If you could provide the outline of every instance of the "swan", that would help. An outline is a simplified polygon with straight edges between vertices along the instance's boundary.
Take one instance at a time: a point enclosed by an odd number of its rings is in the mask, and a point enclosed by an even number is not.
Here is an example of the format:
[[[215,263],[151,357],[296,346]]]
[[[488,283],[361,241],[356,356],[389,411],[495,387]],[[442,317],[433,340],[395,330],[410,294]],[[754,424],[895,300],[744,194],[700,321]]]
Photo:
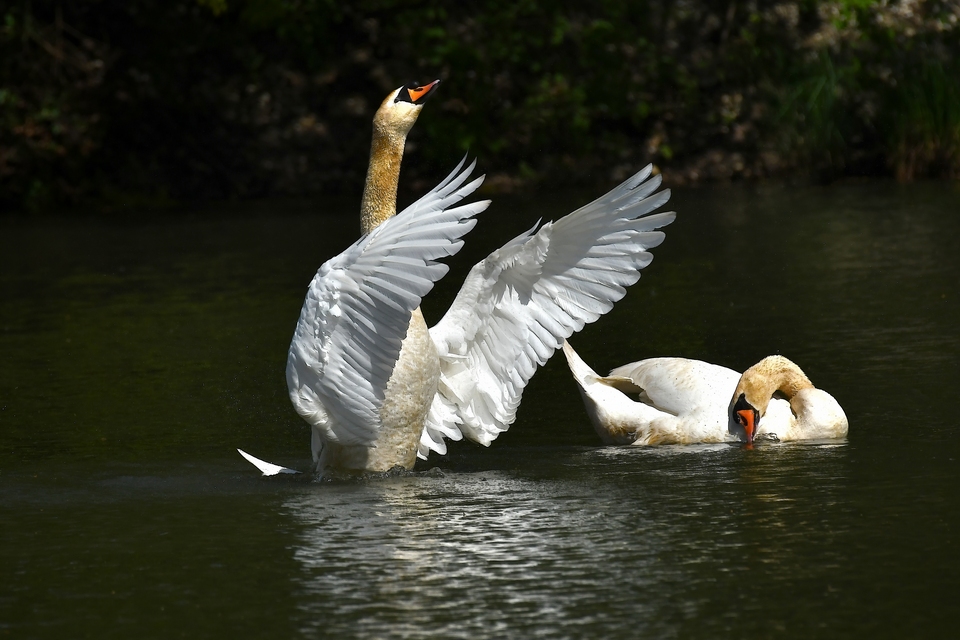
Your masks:
[[[361,206],[362,237],[344,252],[324,263],[310,283],[288,354],[286,373],[290,398],[298,414],[310,425],[315,471],[385,471],[398,467],[408,469],[431,452],[446,453],[445,439],[468,439],[487,446],[514,421],[524,386],[567,337],[610,310],[653,258],[647,250],[663,242],[662,227],[675,220],[675,212],[652,213],[669,200],[669,190],[655,192],[662,182],[650,165],[595,201],[554,222],[538,223],[473,266],[448,312],[429,330],[419,309],[421,299],[448,268],[435,260],[455,253],[489,200],[454,206],[480,186],[483,176],[466,184],[476,162],[463,169],[465,158],[437,187],[396,215],[396,192],[406,136],[439,81],[426,85],[408,84],[389,93],[374,116],[370,161]],[[267,476],[278,467],[252,459]]]
[[[784,356],[768,356],[741,374],[722,366],[685,358],[652,358],[617,367],[606,377],[598,376],[580,357],[569,343],[564,341],[563,350],[591,421],[604,443],[640,445],[708,443],[740,440],[749,443],[761,439],[783,441],[845,437],[848,431],[848,421],[838,402],[827,392],[816,388],[797,365]],[[639,401],[632,400],[627,393],[639,393]]]

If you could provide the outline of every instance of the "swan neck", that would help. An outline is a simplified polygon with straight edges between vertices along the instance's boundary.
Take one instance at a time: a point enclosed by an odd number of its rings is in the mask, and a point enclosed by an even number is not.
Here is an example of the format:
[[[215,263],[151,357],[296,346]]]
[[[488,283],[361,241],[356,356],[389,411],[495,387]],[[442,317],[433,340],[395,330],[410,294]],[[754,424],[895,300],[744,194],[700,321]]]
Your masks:
[[[802,389],[814,388],[812,382],[795,363],[781,356],[770,356],[744,372],[737,390],[738,395],[742,390],[746,395],[746,399],[763,414],[771,398],[779,394],[789,402],[796,411],[795,400]]]
[[[369,164],[361,206],[361,221],[362,233],[368,233],[384,221],[396,214],[396,201],[400,169],[406,137],[382,131],[375,123]]]
[[[785,396],[792,404],[799,392],[804,389],[815,388],[812,383],[803,373],[798,371],[799,375],[791,373],[785,374],[777,390]]]

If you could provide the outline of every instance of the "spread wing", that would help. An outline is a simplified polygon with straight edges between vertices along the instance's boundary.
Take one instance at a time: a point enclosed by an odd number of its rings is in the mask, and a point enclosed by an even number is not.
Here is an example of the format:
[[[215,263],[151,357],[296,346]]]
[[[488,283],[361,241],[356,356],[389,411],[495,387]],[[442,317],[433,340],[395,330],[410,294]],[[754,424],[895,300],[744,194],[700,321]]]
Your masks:
[[[650,165],[606,195],[557,221],[522,234],[473,267],[450,310],[430,332],[440,354],[441,372],[439,391],[430,409],[418,453],[424,459],[430,450],[445,453],[444,437],[459,440],[463,435],[486,446],[512,423],[525,386],[534,373],[569,336],[611,309],[625,294],[625,288],[640,279],[639,271],[653,260],[647,249],[660,245],[665,235],[657,229],[674,221],[674,212],[648,215],[669,200],[669,190],[654,193],[661,183],[660,176],[652,177]]]
[[[449,270],[436,260],[456,253],[462,245],[460,238],[474,226],[473,216],[487,208],[488,200],[452,207],[482,184],[482,177],[464,185],[476,162],[461,172],[464,161],[434,189],[321,266],[308,289],[288,355],[286,372],[290,397],[299,415],[318,428],[327,440],[344,444],[373,444],[380,427],[379,412],[388,380],[394,367],[414,309],[436,281]]]

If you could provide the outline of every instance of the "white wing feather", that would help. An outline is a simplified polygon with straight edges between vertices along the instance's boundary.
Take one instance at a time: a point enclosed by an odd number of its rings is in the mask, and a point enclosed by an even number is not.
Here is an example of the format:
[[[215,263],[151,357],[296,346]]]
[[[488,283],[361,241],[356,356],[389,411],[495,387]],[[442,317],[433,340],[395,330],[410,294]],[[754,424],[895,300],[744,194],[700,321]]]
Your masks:
[[[659,175],[650,179],[650,165],[607,194],[556,222],[522,234],[473,267],[450,310],[430,332],[441,358],[441,381],[422,435],[418,455],[424,459],[430,450],[445,453],[444,437],[458,441],[463,435],[486,446],[512,423],[525,386],[534,373],[568,337],[605,313],[625,294],[625,288],[640,279],[639,271],[653,259],[646,250],[661,244],[665,234],[654,230],[673,222],[674,212],[648,215],[669,200],[669,190],[653,194],[661,182]]]
[[[641,401],[674,416],[693,415],[703,412],[713,412],[716,407],[721,407],[720,417],[724,419],[725,411],[742,374],[722,366],[691,359],[670,357],[659,357],[622,365],[612,370],[609,375],[613,377],[627,377],[644,390],[638,395]]]
[[[299,474],[299,471],[270,463],[255,457],[240,449],[236,449],[242,456],[261,471],[263,476],[272,476],[280,474]]]
[[[465,158],[442,183],[403,211],[389,219],[340,254],[323,264],[310,284],[289,351],[286,371],[290,398],[301,417],[320,429],[325,439],[347,445],[373,445],[380,429],[380,411],[386,385],[395,365],[414,308],[449,268],[435,260],[454,254],[463,246],[460,238],[475,226],[472,217],[487,208],[489,200],[451,208],[481,185],[483,176],[463,186],[476,162],[461,173]]]

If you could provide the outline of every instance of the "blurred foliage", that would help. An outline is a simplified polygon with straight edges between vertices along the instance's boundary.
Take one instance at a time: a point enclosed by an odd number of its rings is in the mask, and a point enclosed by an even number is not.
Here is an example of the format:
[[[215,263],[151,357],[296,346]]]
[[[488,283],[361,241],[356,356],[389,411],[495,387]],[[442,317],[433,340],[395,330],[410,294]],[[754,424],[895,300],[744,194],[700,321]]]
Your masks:
[[[510,190],[540,184],[604,183],[622,178],[646,162],[657,162],[676,183],[801,174],[827,179],[853,174],[895,175],[899,178],[960,177],[960,0],[799,0],[794,2],[597,0],[589,4],[565,0],[357,0],[131,0],[127,2],[14,0],[0,17],[0,206],[32,210],[77,203],[121,204],[210,198],[359,193],[367,160],[370,117],[387,91],[409,81],[442,78],[445,82],[413,132],[408,149],[419,160],[405,164],[404,186],[420,189],[434,181],[465,151],[480,157],[491,189]]]

